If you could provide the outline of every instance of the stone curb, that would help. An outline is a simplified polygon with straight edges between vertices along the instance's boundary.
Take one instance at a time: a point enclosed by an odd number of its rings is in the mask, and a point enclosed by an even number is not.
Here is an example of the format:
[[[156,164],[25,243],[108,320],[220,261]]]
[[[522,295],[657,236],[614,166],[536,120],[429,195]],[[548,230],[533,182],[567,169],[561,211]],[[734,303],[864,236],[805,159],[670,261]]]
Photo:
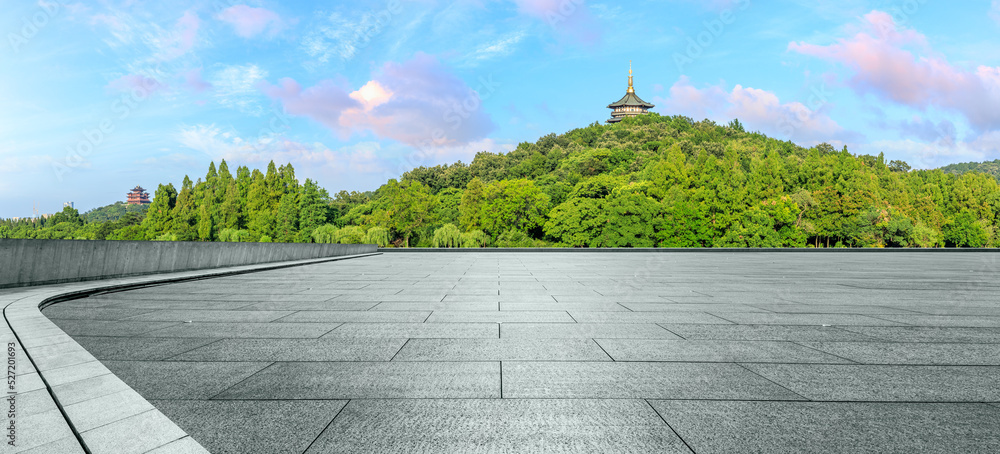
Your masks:
[[[4,422],[5,452],[120,453],[207,453],[207,451],[40,312],[42,307],[100,292],[119,291],[148,286],[226,276],[378,255],[372,253],[174,273],[146,276],[0,290],[0,301],[5,321],[0,327],[0,338],[9,348],[12,342],[15,369],[16,440],[12,451],[8,441],[10,419]],[[12,389],[7,387],[4,407],[9,408]],[[12,354],[8,347],[8,364]]]

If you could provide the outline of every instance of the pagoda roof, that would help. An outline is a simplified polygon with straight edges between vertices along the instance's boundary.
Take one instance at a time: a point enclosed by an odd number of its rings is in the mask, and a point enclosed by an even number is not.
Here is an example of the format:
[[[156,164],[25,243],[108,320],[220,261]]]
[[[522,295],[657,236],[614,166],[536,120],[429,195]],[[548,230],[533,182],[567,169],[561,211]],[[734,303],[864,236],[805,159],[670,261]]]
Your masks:
[[[608,105],[608,108],[625,107],[638,107],[651,108],[655,107],[653,104],[645,102],[635,95],[634,91],[628,91],[625,96],[618,101],[614,103]]]

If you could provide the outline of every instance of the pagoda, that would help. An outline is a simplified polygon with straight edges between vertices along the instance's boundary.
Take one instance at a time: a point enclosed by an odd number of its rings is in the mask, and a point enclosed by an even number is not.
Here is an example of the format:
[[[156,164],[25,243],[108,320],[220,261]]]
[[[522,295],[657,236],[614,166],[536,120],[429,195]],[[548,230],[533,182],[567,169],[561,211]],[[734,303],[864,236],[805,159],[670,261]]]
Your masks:
[[[143,205],[151,203],[149,199],[149,193],[145,191],[145,189],[140,186],[135,186],[127,195],[127,205]]]
[[[606,123],[615,123],[619,122],[626,117],[632,117],[648,113],[648,109],[652,108],[655,106],[642,100],[634,93],[631,60],[630,62],[628,81],[628,87],[625,96],[618,101],[608,105],[608,108],[612,109],[612,118],[608,119]]]

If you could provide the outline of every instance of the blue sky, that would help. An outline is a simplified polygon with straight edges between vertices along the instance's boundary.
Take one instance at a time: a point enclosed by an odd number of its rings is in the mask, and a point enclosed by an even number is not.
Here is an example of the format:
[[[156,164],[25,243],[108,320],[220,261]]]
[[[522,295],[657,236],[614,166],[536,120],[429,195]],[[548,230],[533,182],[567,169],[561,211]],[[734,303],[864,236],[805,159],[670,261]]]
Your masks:
[[[0,198],[0,217],[30,216],[35,202],[42,213],[56,212],[69,200],[82,211],[118,201],[135,184],[153,191],[158,184],[203,176],[210,161],[264,168],[270,160],[293,163],[300,179],[313,178],[330,191],[374,189],[412,167],[471,160],[477,151],[506,151],[551,132],[560,133],[610,118],[605,106],[623,96],[631,59],[637,95],[657,105],[655,112],[725,122],[738,117],[747,128],[808,146],[824,141],[857,153],[884,154],[919,168],[1000,158],[1000,1],[935,2],[924,0],[815,2],[804,0],[617,1],[575,0],[394,0],[382,2],[173,1],[105,0],[85,3],[0,1]]]

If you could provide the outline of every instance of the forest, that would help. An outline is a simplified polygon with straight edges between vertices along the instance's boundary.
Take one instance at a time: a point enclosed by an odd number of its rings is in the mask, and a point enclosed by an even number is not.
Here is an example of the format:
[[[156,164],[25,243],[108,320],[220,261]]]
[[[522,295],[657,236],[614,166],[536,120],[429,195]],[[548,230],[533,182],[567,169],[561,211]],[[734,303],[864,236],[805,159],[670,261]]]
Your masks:
[[[996,247],[1000,197],[997,178],[973,168],[914,170],[903,161],[886,161],[883,156],[855,155],[825,143],[809,148],[746,131],[737,119],[725,125],[683,117],[648,114],[607,125],[597,123],[559,135],[549,134],[532,143],[522,143],[506,154],[479,152],[471,162],[416,168],[370,192],[329,192],[310,179],[299,181],[292,166],[270,164],[262,171],[241,166],[233,173],[226,162],[211,163],[205,176],[194,181],[185,176],[180,187],[160,183],[148,208],[131,210],[113,205],[81,215],[72,207],[43,220],[0,221],[0,238],[45,238],[98,240],[211,241],[361,243],[393,247],[758,247]]]

